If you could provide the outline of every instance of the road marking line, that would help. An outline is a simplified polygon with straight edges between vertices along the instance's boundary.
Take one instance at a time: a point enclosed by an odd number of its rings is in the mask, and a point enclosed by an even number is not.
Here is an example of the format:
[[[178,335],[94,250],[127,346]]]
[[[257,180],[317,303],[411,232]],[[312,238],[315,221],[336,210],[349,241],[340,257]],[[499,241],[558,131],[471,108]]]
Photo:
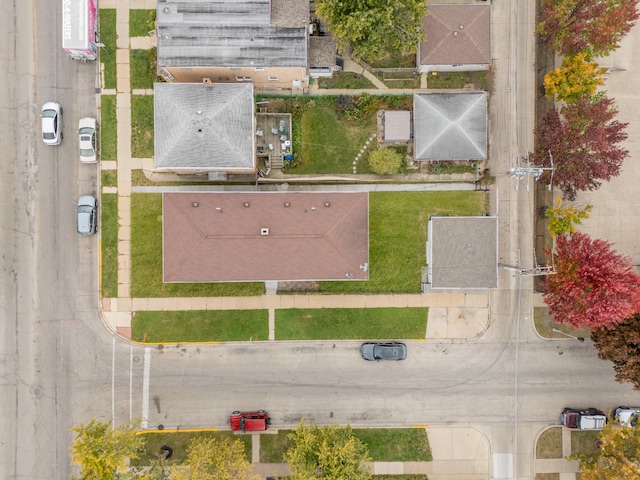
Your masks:
[[[142,428],[146,429],[148,426],[149,400],[149,380],[150,372],[151,350],[148,346],[147,348],[146,346],[144,354],[144,368],[143,381],[142,416]]]

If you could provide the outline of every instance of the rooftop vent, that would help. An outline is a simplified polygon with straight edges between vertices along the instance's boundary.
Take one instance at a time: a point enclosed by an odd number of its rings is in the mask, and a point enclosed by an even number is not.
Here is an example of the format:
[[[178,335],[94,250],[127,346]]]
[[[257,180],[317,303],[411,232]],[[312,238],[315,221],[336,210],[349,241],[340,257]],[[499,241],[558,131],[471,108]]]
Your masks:
[[[290,202],[284,202],[284,207],[290,207]]]
[[[198,207],[199,205],[199,203],[197,202],[193,202],[193,207]]]
[[[269,228],[261,228],[260,233],[263,236],[268,236],[269,234]]]
[[[206,87],[212,87],[213,84],[211,79],[209,78],[203,78],[203,85]]]
[[[250,206],[250,202],[244,202],[244,207],[248,207]]]
[[[325,203],[324,201],[324,206],[326,207],[330,207],[330,202],[326,201]]]

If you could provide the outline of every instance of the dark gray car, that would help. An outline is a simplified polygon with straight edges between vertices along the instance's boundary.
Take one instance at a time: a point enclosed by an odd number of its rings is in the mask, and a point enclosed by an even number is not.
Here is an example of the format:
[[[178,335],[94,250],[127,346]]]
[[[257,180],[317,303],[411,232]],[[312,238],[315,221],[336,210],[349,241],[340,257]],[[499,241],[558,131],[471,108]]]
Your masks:
[[[361,349],[362,358],[369,361],[377,360],[402,360],[406,359],[407,351],[405,344],[398,342],[370,342],[362,344]]]

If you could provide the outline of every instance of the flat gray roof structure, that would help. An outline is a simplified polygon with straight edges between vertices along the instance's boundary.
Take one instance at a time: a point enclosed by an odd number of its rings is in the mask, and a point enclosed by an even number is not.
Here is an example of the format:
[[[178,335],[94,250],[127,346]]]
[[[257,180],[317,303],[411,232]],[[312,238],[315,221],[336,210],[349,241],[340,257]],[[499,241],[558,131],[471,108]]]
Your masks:
[[[300,0],[274,0],[274,18],[272,22],[269,0],[253,0],[249,2],[242,0],[196,0],[184,1],[158,0],[157,9],[156,29],[158,46],[157,55],[158,66],[167,68],[176,67],[305,67],[307,63],[307,42],[308,2],[306,16],[301,14],[304,3]],[[285,18],[282,12],[289,7],[290,16]]]
[[[498,254],[497,249],[498,221],[496,216],[485,216],[483,217],[431,217],[428,226],[428,245],[427,249],[428,281],[433,289],[488,289],[497,287]]]
[[[349,280],[368,280],[369,249],[368,244],[368,193],[304,192],[232,192],[163,193],[163,282],[236,282],[269,281]]]
[[[427,39],[420,43],[419,50],[420,65],[491,65],[491,5],[466,5],[429,5],[427,15],[422,19],[423,29]]]
[[[165,169],[242,170],[255,168],[254,129],[254,104],[252,84],[214,84],[207,86],[201,83],[154,83],[155,153],[155,168]]]
[[[487,92],[450,92],[448,93],[434,93],[414,94],[414,122],[415,160],[422,161],[475,160],[484,160],[487,156]]]
[[[384,129],[383,138],[384,142],[401,141],[405,142],[411,139],[411,116],[409,111],[384,111],[383,116]]]

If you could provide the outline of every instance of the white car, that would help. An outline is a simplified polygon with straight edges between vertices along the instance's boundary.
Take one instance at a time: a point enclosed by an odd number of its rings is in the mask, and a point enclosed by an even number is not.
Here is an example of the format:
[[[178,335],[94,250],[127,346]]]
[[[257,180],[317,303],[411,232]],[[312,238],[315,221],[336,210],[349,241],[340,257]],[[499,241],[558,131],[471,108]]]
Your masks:
[[[59,145],[61,142],[63,137],[62,132],[62,107],[57,102],[48,102],[43,105],[41,114],[42,134],[43,142],[48,145]]]
[[[638,420],[638,416],[640,413],[640,407],[632,407],[620,406],[615,410],[614,417],[619,423],[622,426],[629,426],[634,427]]]
[[[95,118],[88,117],[80,119],[78,131],[79,137],[80,159],[81,163],[97,163],[97,123]]]

